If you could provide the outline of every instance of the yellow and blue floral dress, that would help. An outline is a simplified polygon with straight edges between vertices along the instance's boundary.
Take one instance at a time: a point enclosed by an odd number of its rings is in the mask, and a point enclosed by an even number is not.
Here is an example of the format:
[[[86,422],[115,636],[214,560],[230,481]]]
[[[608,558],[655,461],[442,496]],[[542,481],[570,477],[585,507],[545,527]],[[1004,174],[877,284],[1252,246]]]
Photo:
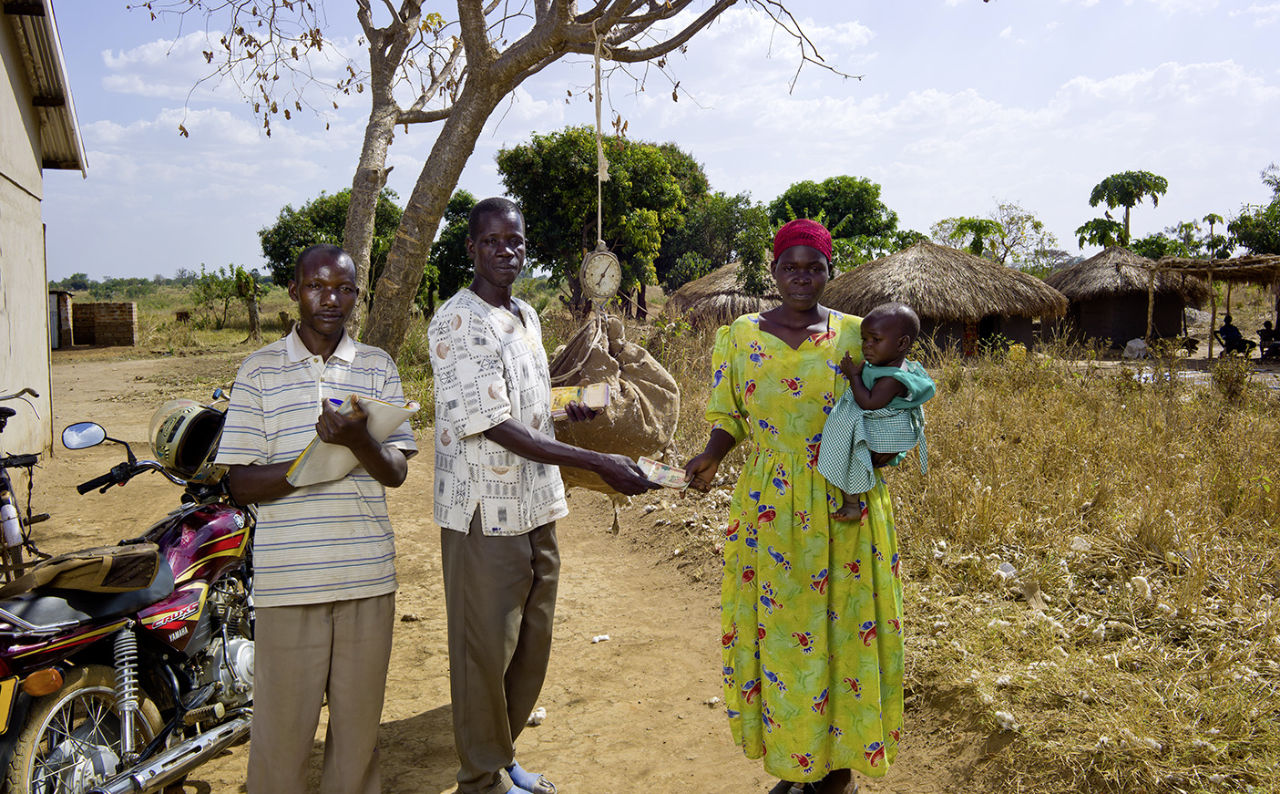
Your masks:
[[[891,504],[882,478],[861,499],[861,519],[856,522],[832,522],[829,514],[841,504],[840,492],[817,472],[816,463],[826,416],[847,386],[838,366],[845,350],[861,360],[860,318],[831,311],[826,332],[811,335],[796,349],[759,328],[759,314],[746,315],[718,331],[714,355],[713,388],[706,419],[739,441],[748,440],[747,459],[734,492],[725,539],[722,590],[722,649],[725,698],[733,737],[750,759],[762,758],[767,773],[796,782],[820,780],[830,770],[846,768],[881,777],[895,757],[902,728],[903,704],[902,590]]]

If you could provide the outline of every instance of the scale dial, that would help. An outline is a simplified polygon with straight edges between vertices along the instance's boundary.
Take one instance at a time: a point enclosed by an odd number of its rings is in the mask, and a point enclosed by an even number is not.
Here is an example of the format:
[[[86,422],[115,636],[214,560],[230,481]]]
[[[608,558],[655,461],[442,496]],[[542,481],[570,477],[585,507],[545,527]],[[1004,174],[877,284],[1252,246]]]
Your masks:
[[[587,254],[583,261],[580,271],[580,281],[583,291],[590,299],[598,301],[607,301],[617,293],[621,282],[621,269],[617,257],[608,251],[601,248],[597,249]]]

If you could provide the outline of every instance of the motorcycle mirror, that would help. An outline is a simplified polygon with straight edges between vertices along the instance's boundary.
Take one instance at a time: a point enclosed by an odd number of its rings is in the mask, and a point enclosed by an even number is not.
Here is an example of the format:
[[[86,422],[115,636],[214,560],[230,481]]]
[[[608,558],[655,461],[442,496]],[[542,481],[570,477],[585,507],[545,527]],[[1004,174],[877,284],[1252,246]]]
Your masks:
[[[67,449],[82,449],[95,446],[103,442],[106,438],[105,429],[96,423],[92,422],[81,422],[67,426],[62,433],[62,442]]]

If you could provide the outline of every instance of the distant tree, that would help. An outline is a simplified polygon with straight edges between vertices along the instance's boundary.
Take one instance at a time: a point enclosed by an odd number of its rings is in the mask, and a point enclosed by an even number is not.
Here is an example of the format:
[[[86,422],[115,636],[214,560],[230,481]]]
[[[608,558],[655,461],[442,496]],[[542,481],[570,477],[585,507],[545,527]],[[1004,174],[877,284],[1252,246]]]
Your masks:
[[[794,218],[817,218],[822,213],[834,237],[881,237],[897,230],[898,216],[880,200],[881,186],[869,179],[849,176],[835,176],[818,183],[808,180],[794,183],[769,205],[769,220],[777,226]]]
[[[91,281],[86,273],[75,273],[61,281],[60,288],[66,291],[77,292],[89,291],[91,285]]]
[[[262,251],[271,275],[277,285],[286,286],[293,276],[293,268],[298,254],[309,246],[322,243],[342,245],[351,192],[349,188],[333,194],[322,193],[299,208],[287,205],[281,210],[274,224],[259,231]],[[403,211],[395,204],[397,193],[385,187],[379,195],[375,216],[374,234],[371,251],[372,274],[370,283],[371,287],[381,272]]]
[[[931,237],[936,243],[964,248],[1001,264],[1030,270],[1039,269],[1046,265],[1045,252],[1054,250],[1058,243],[1056,238],[1034,214],[1016,202],[1006,201],[998,203],[996,209],[984,218],[968,217],[946,218],[931,226]]]
[[[710,273],[716,267],[713,263],[698,252],[690,250],[682,254],[677,260],[675,265],[669,270],[667,275],[668,281],[664,282],[664,289],[673,290],[684,284],[702,277]],[[671,284],[676,286],[665,286]]]
[[[915,230],[898,230],[881,235],[861,235],[853,237],[833,237],[833,271],[838,275],[868,262],[910,247],[918,242],[930,240],[929,236]]]
[[[1037,252],[1035,258],[1031,263],[1020,266],[1023,271],[1042,279],[1052,272],[1082,261],[1082,257],[1070,254],[1066,250],[1056,249],[1045,249]]]
[[[1245,248],[1254,254],[1280,254],[1280,167],[1273,163],[1261,172],[1261,180],[1273,190],[1273,199],[1268,205],[1244,205],[1236,219],[1232,220],[1228,226],[1231,235]]]
[[[1138,255],[1155,260],[1168,256],[1187,257],[1191,255],[1184,244],[1178,240],[1166,234],[1155,233],[1133,241],[1129,244],[1128,248]]]
[[[197,310],[207,315],[210,322],[219,330],[225,326],[230,306],[239,296],[235,270],[237,266],[232,265],[209,271],[202,262],[199,274],[196,278],[192,288],[191,297]]]
[[[1208,225],[1209,229],[1207,236],[1202,242],[1204,249],[1212,259],[1220,259],[1229,257],[1234,249],[1237,241],[1227,235],[1215,234],[1215,226],[1224,223],[1224,218],[1216,213],[1208,213],[1202,220]]]
[[[1159,197],[1166,193],[1168,185],[1167,178],[1145,171],[1127,171],[1106,177],[1092,189],[1089,201],[1091,207],[1096,207],[1103,202],[1111,209],[1124,206],[1123,237],[1119,245],[1127,245],[1130,235],[1130,216],[1132,207],[1141,202],[1143,198],[1150,197],[1154,206],[1158,206]]]
[[[1215,234],[1212,227],[1222,222],[1221,216],[1211,213],[1204,218],[1211,230],[1206,234],[1198,221],[1184,221],[1167,227],[1160,233],[1156,233],[1131,242],[1129,248],[1140,255],[1153,259],[1168,257],[1197,258],[1207,256],[1217,259],[1228,257],[1235,246],[1235,241],[1227,236]]]
[[[963,247],[971,253],[978,256],[988,255],[988,258],[995,259],[996,243],[1003,230],[998,221],[985,218],[962,216],[944,219],[931,227],[931,236],[936,242],[954,247]]]
[[[778,227],[770,223],[769,217],[762,206],[744,215],[745,223],[736,236],[734,246],[738,253],[740,264],[737,279],[739,285],[748,295],[759,296],[766,294],[772,285],[769,265],[772,260],[772,241]]]
[[[472,279],[473,266],[466,249],[469,213],[478,200],[466,190],[457,190],[451,198],[442,221],[443,227],[428,256],[428,262],[416,304],[425,315],[433,314],[436,301],[449,298]]]
[[[690,199],[682,224],[664,230],[661,250],[655,263],[658,280],[667,292],[673,291],[694,278],[688,264],[680,266],[680,260],[688,254],[696,254],[706,264],[708,271],[730,263],[740,256],[737,246],[739,236],[752,224],[752,216],[764,217],[765,210],[762,205],[751,201],[747,193],[729,196],[721,192],[703,194]]]
[[[530,258],[551,270],[553,280],[568,282],[575,307],[582,307],[577,270],[585,251],[595,247],[597,236],[597,155],[594,130],[587,127],[573,127],[545,135],[534,135],[528,143],[501,150],[497,157],[498,169],[508,193],[519,202],[525,214]],[[643,315],[643,285],[656,283],[656,264],[665,230],[683,224],[686,199],[666,157],[671,150],[610,135],[603,143],[610,177],[602,186],[602,237],[623,266],[621,293],[633,293]],[[678,170],[687,171],[688,161],[678,157]]]
[[[196,273],[188,268],[184,267],[180,267],[176,270],[173,282],[180,286],[189,286],[196,280]]]
[[[1078,240],[1079,247],[1083,248],[1087,243],[1104,247],[1123,245],[1123,241],[1127,241],[1127,235],[1123,225],[1109,218],[1095,219],[1087,221],[1075,230]]]

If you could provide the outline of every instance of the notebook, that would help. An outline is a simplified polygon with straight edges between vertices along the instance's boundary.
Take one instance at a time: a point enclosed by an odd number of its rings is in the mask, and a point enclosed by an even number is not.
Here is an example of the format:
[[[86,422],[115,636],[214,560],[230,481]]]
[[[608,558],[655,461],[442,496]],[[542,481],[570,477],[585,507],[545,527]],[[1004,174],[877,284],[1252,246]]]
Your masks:
[[[321,441],[318,436],[313,438],[306,448],[292,464],[286,475],[288,482],[296,487],[342,479],[359,464],[354,453],[347,447]],[[368,417],[367,424],[368,431],[375,441],[382,442],[411,416],[419,410],[419,403],[411,402],[402,406],[367,397],[359,397],[359,404]],[[352,399],[350,395],[335,408],[339,414],[348,415],[353,411]]]

